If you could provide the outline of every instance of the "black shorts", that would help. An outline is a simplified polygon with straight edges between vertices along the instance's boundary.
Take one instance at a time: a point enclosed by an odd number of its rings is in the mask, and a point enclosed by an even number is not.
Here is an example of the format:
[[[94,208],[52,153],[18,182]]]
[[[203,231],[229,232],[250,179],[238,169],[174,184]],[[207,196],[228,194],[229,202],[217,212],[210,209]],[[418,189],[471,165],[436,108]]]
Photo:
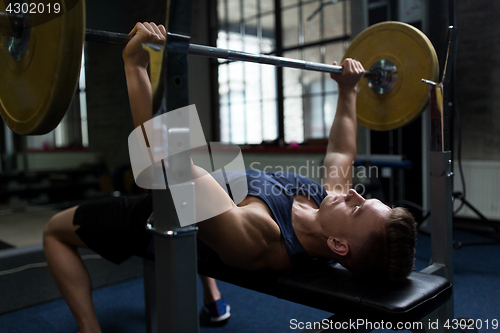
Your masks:
[[[134,255],[145,257],[152,237],[152,235],[145,230],[146,223],[153,210],[152,205],[152,198],[151,194],[144,194],[144,195],[129,197],[116,197],[93,201],[80,205],[77,209],[74,216],[73,224],[81,226],[76,232],[83,242],[92,250],[111,262],[118,264],[124,261]]]
[[[131,197],[116,197],[93,201],[80,205],[75,212],[73,224],[81,226],[75,232],[89,248],[111,262],[119,264],[133,256],[154,259],[153,235],[146,230],[146,223],[153,210],[152,203],[152,195],[148,193],[143,195]],[[217,253],[198,239],[197,244],[198,261],[213,266],[224,266]]]

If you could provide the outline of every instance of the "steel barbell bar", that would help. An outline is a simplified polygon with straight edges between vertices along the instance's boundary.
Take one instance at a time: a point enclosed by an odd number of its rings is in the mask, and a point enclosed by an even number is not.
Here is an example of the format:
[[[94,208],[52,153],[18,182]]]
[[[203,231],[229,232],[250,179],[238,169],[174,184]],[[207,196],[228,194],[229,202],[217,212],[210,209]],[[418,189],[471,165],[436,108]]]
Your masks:
[[[189,44],[188,54],[198,56],[248,62],[271,65],[274,66],[329,73],[342,74],[343,66],[330,65],[269,55],[251,53],[195,44]],[[0,12],[0,36],[7,36],[14,37],[19,36],[26,27],[24,15],[18,14],[12,14],[5,12]],[[89,29],[85,29],[85,41],[125,45],[133,36],[127,34]],[[380,71],[365,71],[364,77],[374,80],[379,80],[384,73]],[[169,32],[168,35],[176,35]]]

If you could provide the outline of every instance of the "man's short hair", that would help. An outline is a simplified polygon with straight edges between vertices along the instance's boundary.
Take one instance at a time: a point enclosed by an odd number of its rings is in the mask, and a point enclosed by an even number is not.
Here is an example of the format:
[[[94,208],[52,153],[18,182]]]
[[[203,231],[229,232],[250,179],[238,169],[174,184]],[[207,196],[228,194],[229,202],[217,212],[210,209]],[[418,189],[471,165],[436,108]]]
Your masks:
[[[397,207],[392,210],[388,218],[385,222],[385,229],[372,232],[364,246],[354,251],[346,267],[356,275],[368,278],[372,280],[400,281],[405,279],[413,270],[416,239],[416,224],[414,219],[409,211],[401,207]]]

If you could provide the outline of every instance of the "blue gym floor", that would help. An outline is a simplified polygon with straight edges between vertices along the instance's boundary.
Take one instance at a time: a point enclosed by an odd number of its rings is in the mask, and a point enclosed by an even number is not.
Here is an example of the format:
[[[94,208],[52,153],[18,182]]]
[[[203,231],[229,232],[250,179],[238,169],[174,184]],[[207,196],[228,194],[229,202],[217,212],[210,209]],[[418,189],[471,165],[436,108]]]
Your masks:
[[[485,246],[468,246],[454,250],[455,274],[455,316],[479,319],[486,323],[487,319],[491,325],[493,319],[500,320],[500,245],[489,245]],[[233,332],[238,333],[253,332],[295,332],[290,327],[290,319],[307,322],[319,321],[330,316],[328,313],[220,282],[219,286],[225,299],[229,302],[232,308],[232,317],[224,327],[201,327],[200,332]],[[103,332],[114,333],[138,333],[145,332],[145,322],[142,279],[136,279],[95,290],[93,295],[96,308]],[[26,332],[77,333],[78,329],[67,306],[64,301],[58,300],[0,316],[0,333]],[[430,240],[427,236],[419,235],[416,258],[416,269],[420,270],[427,265],[430,255]],[[485,240],[464,232],[455,232],[455,239],[465,241]],[[483,327],[479,332],[500,332],[500,328],[487,330]]]

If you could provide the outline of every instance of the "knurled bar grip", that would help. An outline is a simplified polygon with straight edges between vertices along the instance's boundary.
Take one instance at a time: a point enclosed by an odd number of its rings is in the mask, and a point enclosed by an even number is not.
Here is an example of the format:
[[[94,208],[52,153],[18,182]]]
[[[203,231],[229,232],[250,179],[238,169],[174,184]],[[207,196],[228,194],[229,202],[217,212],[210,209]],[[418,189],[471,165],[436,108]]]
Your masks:
[[[213,58],[218,58],[272,65],[280,67],[285,67],[313,71],[341,74],[343,69],[342,66],[337,66],[299,60],[281,57],[251,53],[194,44],[189,44],[188,54]],[[132,37],[132,35],[88,29],[86,31],[86,41],[111,43],[118,44],[126,44]],[[378,77],[380,73],[373,73],[365,71],[365,77],[369,78],[374,77]],[[175,35],[169,32],[168,35]]]

